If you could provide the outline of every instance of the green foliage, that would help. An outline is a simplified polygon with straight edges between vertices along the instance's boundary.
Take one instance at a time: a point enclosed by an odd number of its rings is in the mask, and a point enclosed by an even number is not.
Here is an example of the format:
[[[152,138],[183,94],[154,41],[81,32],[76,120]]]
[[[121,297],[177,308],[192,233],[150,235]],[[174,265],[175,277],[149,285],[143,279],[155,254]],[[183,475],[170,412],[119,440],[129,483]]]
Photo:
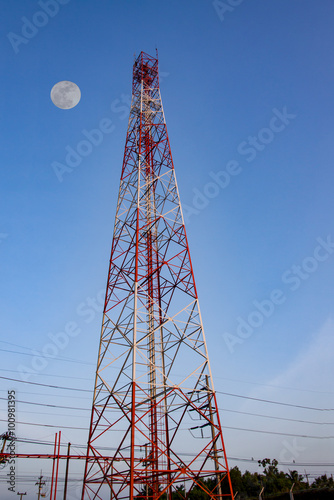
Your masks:
[[[259,466],[262,467],[261,473],[256,472],[252,473],[246,470],[243,474],[236,465],[230,471],[230,475],[234,493],[238,492],[237,500],[257,499],[263,486],[264,488],[264,499],[270,495],[287,494],[294,483],[294,492],[308,489],[308,484],[296,470],[289,470],[288,474],[278,469],[278,460],[266,458],[258,461]],[[214,490],[216,483],[216,478],[207,478],[199,481],[200,485],[195,484],[190,491],[186,492],[182,484],[173,488],[173,500],[184,500],[187,496],[187,500],[209,500],[210,496],[205,490],[210,491]],[[317,478],[310,487],[312,488],[334,488],[334,480],[325,474]],[[150,488],[147,497],[145,487],[137,497],[137,498],[144,500],[152,500],[153,496]],[[222,481],[222,494],[229,494],[229,486],[227,481]],[[166,494],[162,494],[161,500],[166,500]]]
[[[327,474],[325,474],[315,479],[314,483],[312,485],[313,487],[320,488],[334,488],[334,482],[333,477],[327,477]]]
[[[284,472],[280,471],[277,466],[279,462],[275,459],[271,460],[267,458],[258,461],[259,465],[263,467],[264,471],[264,475],[262,479],[262,483],[265,489],[266,494],[272,494],[289,491],[291,486],[291,482],[289,478]]]
[[[279,472],[278,467],[277,469],[278,462],[276,459],[270,460],[272,459],[266,458],[262,460],[258,460],[259,466],[263,466],[264,472],[267,477],[277,475]]]
[[[294,470],[289,470],[289,474],[288,472],[287,477],[290,481],[292,486],[293,483],[294,485],[294,491],[297,491],[303,489],[307,489],[308,487],[308,483],[303,480],[303,476],[298,473],[298,471]]]
[[[199,482],[203,487],[196,485],[191,489],[189,496],[188,495],[189,500],[206,500],[210,498],[210,496],[203,490],[205,489],[211,491],[215,488],[216,483],[216,479],[209,478],[205,480],[200,480]]]

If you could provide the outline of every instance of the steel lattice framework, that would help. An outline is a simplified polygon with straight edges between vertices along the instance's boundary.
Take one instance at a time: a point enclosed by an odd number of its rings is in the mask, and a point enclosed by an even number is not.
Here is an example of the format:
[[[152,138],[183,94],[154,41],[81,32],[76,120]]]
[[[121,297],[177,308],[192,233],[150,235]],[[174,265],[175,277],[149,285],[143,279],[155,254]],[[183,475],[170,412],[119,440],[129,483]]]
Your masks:
[[[158,59],[142,52],[134,62],[133,73],[132,99],[115,222],[101,334],[83,488],[82,499],[129,499],[188,498],[194,488],[204,490],[209,498],[233,497],[229,474],[196,289],[159,87]]]

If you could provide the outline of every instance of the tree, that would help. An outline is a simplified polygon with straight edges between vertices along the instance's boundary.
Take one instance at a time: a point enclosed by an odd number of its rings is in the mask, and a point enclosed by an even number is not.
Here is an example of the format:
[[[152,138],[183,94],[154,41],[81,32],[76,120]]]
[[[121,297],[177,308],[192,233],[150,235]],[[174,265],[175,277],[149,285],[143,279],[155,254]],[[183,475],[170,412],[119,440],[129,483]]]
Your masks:
[[[279,470],[277,466],[279,462],[275,459],[271,459],[266,458],[258,461],[259,465],[263,467],[264,469],[263,485],[265,488],[265,493],[269,494],[288,491],[289,489],[290,483],[287,478],[285,473]]]
[[[181,486],[176,486],[176,490],[177,491],[173,492],[173,500],[184,499],[185,497],[185,489],[183,485],[179,485]]]
[[[207,494],[205,490],[207,490],[212,491],[215,487],[216,483],[216,479],[214,478],[210,478],[206,479],[202,479],[198,481],[199,485],[197,484],[192,488],[188,496],[189,500],[206,500],[210,498],[211,497]]]
[[[263,468],[263,473],[253,472],[246,470],[243,474],[237,466],[233,467],[230,471],[230,475],[234,493],[238,492],[238,500],[257,499],[260,491],[264,485],[264,495],[288,493],[293,483],[295,484],[295,490],[303,490],[308,488],[308,484],[303,480],[303,476],[296,470],[289,470],[288,474],[278,469],[278,460],[266,458],[258,461],[259,466]],[[173,488],[173,500],[205,500],[210,500],[210,495],[205,491],[213,491],[217,483],[216,476],[198,480],[198,484],[194,484],[190,491],[185,491],[184,485],[180,485]],[[311,487],[314,488],[330,488],[334,489],[334,479],[325,474],[316,478]],[[143,487],[141,491],[137,496],[138,500],[152,500],[153,497],[151,488],[146,493],[146,487]],[[222,494],[229,493],[229,488],[226,489],[226,482],[222,482]],[[166,493],[161,496],[161,500],[166,500]]]
[[[234,495],[238,490],[239,494],[243,489],[243,476],[241,472],[237,466],[236,466],[231,469],[230,470],[230,476],[233,487]]]
[[[242,488],[239,492],[241,497],[245,498],[258,496],[260,491],[262,487],[262,478],[263,476],[257,473],[252,473],[246,470],[242,477]],[[232,484],[233,486],[233,481]]]
[[[317,478],[316,478],[312,485],[313,487],[318,488],[334,488],[334,482],[333,477],[327,477],[327,474],[325,474],[321,476]]]
[[[287,479],[290,481],[292,487],[292,484],[296,485],[295,486],[295,490],[301,489],[305,489],[309,486],[308,485],[307,483],[303,481],[303,475],[301,475],[295,470],[289,470],[289,473],[286,474]]]
[[[277,469],[278,462],[276,459],[270,460],[272,459],[266,458],[262,460],[258,460],[259,466],[262,466],[264,469],[264,474],[269,477],[270,476],[277,475],[279,472],[278,467]]]

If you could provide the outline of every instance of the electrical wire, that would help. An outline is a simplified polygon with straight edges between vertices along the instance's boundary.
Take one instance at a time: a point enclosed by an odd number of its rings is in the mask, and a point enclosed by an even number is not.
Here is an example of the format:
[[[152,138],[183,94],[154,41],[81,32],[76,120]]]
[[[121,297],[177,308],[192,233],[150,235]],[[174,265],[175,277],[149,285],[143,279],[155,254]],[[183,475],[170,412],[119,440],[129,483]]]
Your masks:
[[[293,419],[284,417],[280,417],[268,415],[259,414],[255,413],[240,411],[223,408],[218,408],[221,412],[225,413],[226,412],[230,412],[240,414],[265,418],[275,419],[279,420],[303,423],[321,425],[334,425],[334,422],[320,422],[310,421],[298,419]]]
[[[43,377],[49,377],[64,378],[69,379],[69,378],[73,379],[89,381],[93,381],[92,380],[91,378],[78,377],[70,375],[49,374],[47,374],[43,372]],[[19,376],[20,372],[16,370],[15,370],[0,368],[0,371],[10,372],[15,373]]]
[[[279,465],[289,466],[290,465],[302,467],[334,467],[334,462],[327,463],[325,462],[292,462],[278,461]],[[54,441],[36,440],[32,440],[30,439],[17,437],[16,441],[25,444],[37,444],[50,446],[54,446]],[[238,457],[227,456],[227,460],[232,460],[246,462],[258,463],[259,459]],[[87,445],[71,443],[72,448],[84,449],[85,450],[87,449]],[[185,456],[193,456],[193,452],[179,452],[178,455]],[[112,447],[100,447],[101,450],[111,450],[113,451],[117,449]],[[61,443],[60,446],[63,447],[67,447],[67,443]]]
[[[82,364],[87,365],[91,365],[96,366],[96,363],[93,363],[86,361],[75,360],[75,359],[58,356],[57,359],[58,360],[74,363]],[[33,353],[25,353],[17,351],[12,350],[0,349],[0,351],[9,353],[13,353],[22,355],[31,356],[35,357],[37,355]],[[43,355],[44,358],[47,359],[55,360],[55,357],[51,356]]]
[[[270,400],[263,399],[235,394],[218,391],[216,391],[216,393],[229,396],[246,399],[262,402],[273,404],[286,406],[305,409],[319,411],[334,411],[334,408],[323,408],[311,407],[299,405],[288,403],[281,402]]]
[[[69,409],[78,410],[91,411],[91,409],[89,408],[82,408],[66,406],[56,405],[44,403],[40,403],[28,401],[25,401],[16,399],[15,401],[22,404],[26,404],[40,406],[44,406],[54,408]],[[0,397],[0,400],[7,400],[7,398]]]
[[[275,435],[280,435],[287,436],[304,438],[317,439],[330,439],[334,438],[334,434],[333,436],[317,436],[309,435],[297,434],[287,433],[281,432],[269,431],[254,429],[231,427],[222,425],[223,430],[224,429],[228,429],[241,431],[252,432],[268,434]]]
[[[271,384],[267,384],[242,380],[226,378],[224,377],[215,376],[214,379],[217,380],[226,380],[232,382],[234,382],[251,385],[255,385],[263,387],[268,387],[276,389],[293,390],[293,391],[308,392],[320,394],[334,394],[334,392],[328,391],[319,391],[308,389],[295,388],[291,387],[283,386],[279,386]],[[71,375],[47,374],[43,372],[43,377],[50,377],[72,379],[91,381],[93,379],[86,377],[88,378],[82,377],[78,377]],[[10,372],[20,374],[17,370],[15,370],[0,368],[0,371]],[[30,348],[9,343],[4,341],[0,341],[1,342],[19,347],[26,349],[30,349]]]
[[[276,389],[293,390],[293,391],[308,392],[320,394],[334,394],[334,392],[330,391],[319,391],[310,389],[306,389],[296,388],[284,386],[280,386],[272,384],[267,384],[242,380],[232,379],[223,377],[215,376],[214,375],[214,380],[226,380],[230,382],[234,382],[251,385],[255,385],[263,387],[268,387]]]
[[[25,401],[17,399],[15,401],[19,402],[18,403],[34,405],[39,406],[45,406],[53,408],[60,408],[68,410],[82,410],[86,411],[89,410],[90,412],[90,408],[82,408],[71,406],[54,405],[45,403],[38,403],[31,401]],[[0,400],[4,400],[3,401],[7,400],[7,398],[0,397]],[[279,404],[286,404],[284,403],[276,403]],[[243,397],[247,398],[247,395]],[[252,398],[250,399],[255,399],[253,398]],[[320,410],[320,408],[317,409]]]
[[[56,425],[47,424],[43,423],[39,423],[27,422],[16,421],[16,424],[25,425],[35,426],[42,427],[47,427],[59,429],[65,429],[80,430],[84,430],[88,431],[89,430],[88,427],[76,427],[72,426]],[[6,422],[8,421],[4,419],[0,419],[1,422]]]
[[[225,429],[241,431],[260,433],[268,434],[273,435],[278,435],[296,437],[312,439],[330,439],[334,438],[334,436],[318,436],[288,433],[282,432],[270,431],[255,429],[226,426],[223,425],[222,428]],[[61,429],[87,430],[89,430],[85,427],[74,427],[58,425],[58,426],[49,424],[26,422],[17,422],[18,424],[25,425],[29,425],[41,427],[49,427]],[[8,420],[0,419],[1,422],[6,422]],[[186,428],[181,430],[187,430]],[[119,429],[116,430],[119,431]]]
[[[220,391],[216,391],[216,393],[228,396],[251,400],[273,404],[292,407],[311,410],[320,411],[334,411],[334,408],[323,408],[311,407],[282,402],[276,401],[257,398],[238,394],[228,393]],[[49,384],[43,384],[35,382],[27,381],[20,380],[2,376],[0,376],[1,379],[18,382],[18,383],[22,383],[40,386],[59,389],[86,392],[92,393],[92,391],[88,389],[72,388],[74,387],[57,386]]]
[[[66,390],[70,390],[82,392],[87,392],[92,393],[93,391],[88,389],[72,388],[73,387],[58,386],[49,384],[37,383],[38,382],[25,381],[2,376],[0,376],[0,380],[1,379],[22,383],[38,386],[41,386],[51,388]]]
[[[306,389],[296,388],[284,386],[279,386],[271,384],[267,384],[256,382],[244,381],[246,380],[231,379],[223,377],[217,377],[216,375],[215,379],[225,380],[239,383],[255,385],[265,387],[269,387],[277,389],[291,390],[305,392],[309,392],[321,394],[334,394],[334,392],[328,391],[317,391],[310,389]],[[13,346],[28,350],[31,350],[31,347],[24,346],[12,343],[6,341],[0,340],[0,343],[2,343]],[[95,363],[90,363],[80,360],[76,360],[72,358],[58,357],[58,359],[77,362],[85,364],[95,365]],[[71,377],[63,376],[56,374],[55,375],[49,374],[44,374],[42,375],[67,378],[73,378],[85,380],[91,380],[91,379],[79,377]],[[21,353],[17,351],[5,351],[6,352],[11,352],[21,354],[28,354],[26,353]],[[0,369],[1,370],[14,372],[19,373],[15,370],[8,370]],[[43,356],[47,358],[56,359],[50,356]],[[32,356],[36,355],[33,353],[27,353]],[[0,351],[4,351],[3,349],[0,349]]]

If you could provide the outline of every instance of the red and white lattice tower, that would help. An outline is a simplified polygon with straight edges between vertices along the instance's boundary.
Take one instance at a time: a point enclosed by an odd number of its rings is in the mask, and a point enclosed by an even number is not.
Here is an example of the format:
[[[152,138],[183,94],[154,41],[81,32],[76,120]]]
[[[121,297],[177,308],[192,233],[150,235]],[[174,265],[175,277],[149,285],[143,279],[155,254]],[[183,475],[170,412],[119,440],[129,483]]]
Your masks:
[[[233,497],[222,434],[190,256],[159,87],[158,59],[142,52],[134,62],[131,106],[120,185],[103,317],[84,479],[82,499],[154,499],[191,498],[195,491],[204,490],[209,498]]]

